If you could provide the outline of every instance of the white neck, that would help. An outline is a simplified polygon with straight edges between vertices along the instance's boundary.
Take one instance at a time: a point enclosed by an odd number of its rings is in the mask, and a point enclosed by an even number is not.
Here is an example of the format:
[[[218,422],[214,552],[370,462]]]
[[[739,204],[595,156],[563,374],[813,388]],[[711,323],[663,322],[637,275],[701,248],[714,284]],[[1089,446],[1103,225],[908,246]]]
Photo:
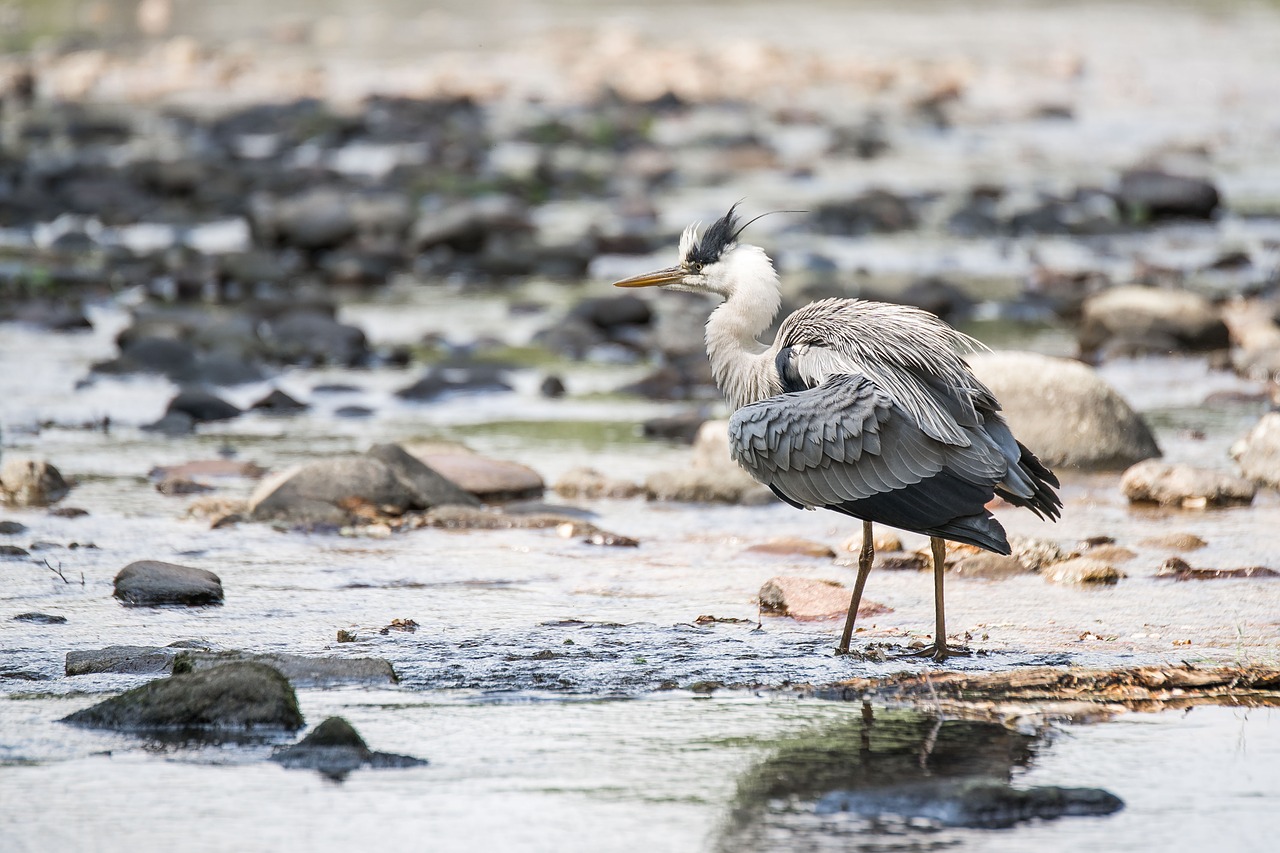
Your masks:
[[[780,308],[781,298],[778,279],[770,261],[761,249],[753,246],[737,246],[725,259],[725,269],[720,281],[709,288],[725,297],[725,301],[712,312],[706,324],[706,342],[709,361],[716,383],[734,410],[748,404],[783,392],[772,363],[773,355],[769,347],[759,342],[758,336],[767,329]]]

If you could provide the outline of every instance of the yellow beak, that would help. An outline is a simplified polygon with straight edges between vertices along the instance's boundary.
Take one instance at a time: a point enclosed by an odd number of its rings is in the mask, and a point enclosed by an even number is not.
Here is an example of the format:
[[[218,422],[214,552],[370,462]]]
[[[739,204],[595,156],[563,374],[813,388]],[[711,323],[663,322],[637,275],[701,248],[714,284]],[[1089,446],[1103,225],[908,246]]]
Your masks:
[[[686,271],[680,266],[671,267],[634,276],[615,282],[614,287],[642,287],[667,285],[682,281]]]

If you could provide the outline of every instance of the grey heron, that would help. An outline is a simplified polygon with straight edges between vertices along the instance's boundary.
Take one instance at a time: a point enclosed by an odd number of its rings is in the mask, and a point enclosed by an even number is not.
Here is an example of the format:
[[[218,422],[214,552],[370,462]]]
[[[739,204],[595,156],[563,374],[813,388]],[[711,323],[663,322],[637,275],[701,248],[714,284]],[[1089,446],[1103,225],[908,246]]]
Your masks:
[[[863,541],[855,584],[838,652],[847,655],[861,598],[874,557],[872,522],[930,536],[934,575],[935,631],[933,644],[918,653],[939,660],[968,651],[946,645],[943,583],[946,539],[1007,555],[1011,550],[1004,530],[985,505],[996,496],[1054,521],[1062,508],[1056,476],[1013,436],[991,391],[979,381],[961,355],[982,345],[929,313],[912,307],[846,298],[823,299],[800,308],[783,321],[771,345],[757,339],[770,326],[781,305],[779,278],[764,250],[738,241],[742,228],[735,207],[700,234],[695,224],[683,231],[677,265],[614,282],[618,287],[648,287],[713,294],[723,299],[706,322],[706,349],[714,378],[733,410],[729,425],[730,448],[736,461],[782,500],[798,508],[825,508],[863,520]]]

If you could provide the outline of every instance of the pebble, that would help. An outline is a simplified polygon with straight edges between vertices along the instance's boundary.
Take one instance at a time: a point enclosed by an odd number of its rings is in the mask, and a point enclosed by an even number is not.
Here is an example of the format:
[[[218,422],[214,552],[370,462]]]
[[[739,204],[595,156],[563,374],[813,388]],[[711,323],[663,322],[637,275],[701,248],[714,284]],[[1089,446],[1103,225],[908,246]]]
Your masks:
[[[1086,557],[1076,557],[1050,566],[1040,572],[1047,581],[1063,584],[1088,585],[1111,585],[1116,583],[1126,575],[1108,563]]]
[[[402,768],[424,766],[428,761],[410,756],[372,751],[350,723],[340,717],[329,717],[296,744],[275,749],[270,759],[289,769],[313,769],[332,779],[340,780],[353,771],[362,767],[379,768]]]
[[[1014,557],[983,552],[961,558],[948,570],[953,574],[963,577],[980,579],[997,580],[1019,575],[1029,574],[1033,571]]]
[[[22,507],[42,507],[58,502],[68,494],[70,487],[57,468],[45,461],[15,456],[6,456],[0,469],[0,497],[11,506]]]
[[[599,499],[603,498],[622,499],[631,498],[643,493],[644,489],[640,484],[628,480],[611,478],[591,468],[582,467],[569,470],[555,483],[553,489],[557,495],[567,498],[584,499]]]
[[[27,612],[18,614],[12,617],[13,621],[27,622],[27,623],[48,625],[57,624],[64,624],[68,621],[65,616],[35,612]]]
[[[1153,503],[1165,506],[1177,506],[1186,509],[1246,505],[1252,502],[1256,493],[1256,487],[1250,480],[1225,472],[1182,464],[1170,464],[1155,460],[1146,460],[1127,469],[1121,479],[1121,490],[1131,503]]]
[[[1180,551],[1190,551],[1206,547],[1208,543],[1200,537],[1190,533],[1174,533],[1143,539],[1140,544],[1152,548],[1162,548]]]
[[[851,590],[836,582],[791,576],[779,576],[767,580],[759,591],[759,604],[763,611],[771,615],[786,616],[803,621],[814,621],[840,618],[847,615],[851,598]],[[870,617],[893,612],[887,606],[864,598],[860,603],[858,617]]]
[[[224,596],[221,582],[217,575],[207,570],[152,560],[143,560],[126,565],[116,576],[114,582],[114,596],[129,606],[151,606],[174,605],[197,606],[221,604]]]
[[[1179,557],[1170,557],[1162,563],[1156,574],[1156,578],[1170,578],[1177,581],[1258,578],[1269,578],[1280,577],[1280,573],[1270,568],[1258,566],[1229,569],[1195,568]]]
[[[763,554],[777,556],[795,556],[819,559],[833,559],[836,555],[834,549],[824,543],[804,539],[797,537],[779,537],[751,545],[744,550],[749,553]]]

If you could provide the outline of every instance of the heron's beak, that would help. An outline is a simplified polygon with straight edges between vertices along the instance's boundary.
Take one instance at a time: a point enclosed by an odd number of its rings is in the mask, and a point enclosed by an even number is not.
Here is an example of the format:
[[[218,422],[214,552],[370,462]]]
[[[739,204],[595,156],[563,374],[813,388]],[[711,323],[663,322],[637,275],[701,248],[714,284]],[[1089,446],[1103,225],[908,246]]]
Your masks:
[[[630,288],[637,287],[660,286],[678,283],[683,280],[686,271],[680,266],[671,267],[634,276],[615,282],[614,287],[626,287]]]

